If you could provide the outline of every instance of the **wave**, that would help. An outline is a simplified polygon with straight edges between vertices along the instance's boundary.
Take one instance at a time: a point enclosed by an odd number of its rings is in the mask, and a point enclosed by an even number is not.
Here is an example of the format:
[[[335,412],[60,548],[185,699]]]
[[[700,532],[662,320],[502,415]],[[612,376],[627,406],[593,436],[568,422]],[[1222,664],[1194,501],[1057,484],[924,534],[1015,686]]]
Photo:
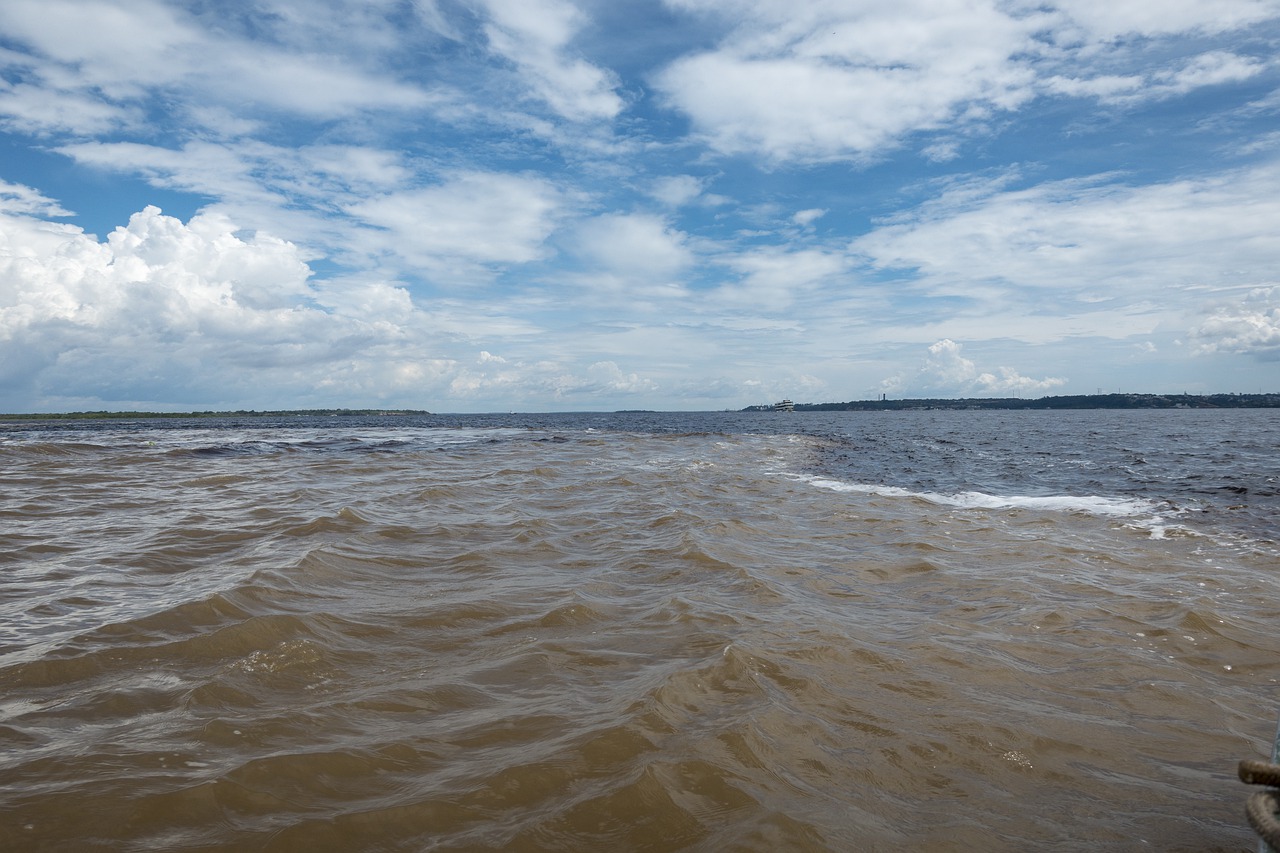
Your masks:
[[[879,484],[862,484],[845,482],[817,476],[801,475],[789,475],[818,487],[839,492],[850,492],[884,497],[918,499],[937,505],[965,509],[1030,509],[1051,512],[1085,513],[1099,516],[1128,518],[1162,513],[1170,508],[1165,504],[1145,499],[1098,496],[1049,495],[1045,496],[1017,495],[998,495],[975,491],[948,493],[914,490]]]
[[[217,442],[191,445],[189,439],[168,452],[182,455],[211,456],[245,456],[290,453],[391,453],[401,451],[434,450],[463,445],[476,445],[502,441],[527,434],[526,430],[509,428],[408,428],[400,430],[368,430],[356,435],[331,436],[320,434],[297,436],[285,439],[263,431],[249,435],[242,434],[228,438],[219,434]]]

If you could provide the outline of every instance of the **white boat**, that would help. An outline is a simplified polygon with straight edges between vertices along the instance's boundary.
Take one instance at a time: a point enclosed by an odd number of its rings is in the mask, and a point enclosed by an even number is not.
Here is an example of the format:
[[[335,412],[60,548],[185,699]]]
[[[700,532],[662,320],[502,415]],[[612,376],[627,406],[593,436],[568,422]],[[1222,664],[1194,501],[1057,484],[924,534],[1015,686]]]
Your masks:
[[[793,412],[795,404],[790,399],[785,399],[773,405],[772,410],[776,412]]]

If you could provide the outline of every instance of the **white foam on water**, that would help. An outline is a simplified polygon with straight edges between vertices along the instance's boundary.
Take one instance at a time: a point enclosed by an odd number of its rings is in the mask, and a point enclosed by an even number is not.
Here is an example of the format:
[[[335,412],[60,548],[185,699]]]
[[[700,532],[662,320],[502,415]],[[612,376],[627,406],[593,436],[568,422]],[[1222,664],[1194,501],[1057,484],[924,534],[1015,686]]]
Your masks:
[[[886,485],[850,483],[827,478],[802,475],[790,475],[814,486],[839,492],[850,492],[885,497],[919,499],[933,504],[963,509],[1031,509],[1050,512],[1085,513],[1100,516],[1129,518],[1156,513],[1160,505],[1148,500],[1099,496],[1052,495],[1046,496],[1011,495],[996,495],[975,491],[967,491],[948,494],[929,491],[916,491]],[[1160,522],[1158,515],[1152,522]]]

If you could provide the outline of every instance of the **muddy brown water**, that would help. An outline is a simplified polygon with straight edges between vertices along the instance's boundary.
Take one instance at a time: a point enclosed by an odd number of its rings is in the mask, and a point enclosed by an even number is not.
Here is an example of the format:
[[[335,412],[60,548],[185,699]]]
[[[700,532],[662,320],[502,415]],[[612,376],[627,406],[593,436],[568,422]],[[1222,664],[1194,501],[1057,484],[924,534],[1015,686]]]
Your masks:
[[[12,428],[0,438],[0,842],[5,850],[1253,850],[1234,763],[1267,756],[1280,707],[1280,582],[1265,464],[1280,435],[1277,417],[1159,422],[1183,455],[1161,462],[1154,450],[1130,473],[1064,439],[1050,454],[1075,479],[1054,481],[1017,417],[967,426],[968,441],[933,420],[883,422],[797,413],[790,422],[685,419],[496,421],[116,426],[99,430]],[[948,463],[974,469],[967,480],[936,462],[953,438],[972,455]],[[1229,488],[1203,490],[1188,452]],[[1098,446],[1126,427],[1097,414]],[[1050,437],[1062,424],[1030,421]]]

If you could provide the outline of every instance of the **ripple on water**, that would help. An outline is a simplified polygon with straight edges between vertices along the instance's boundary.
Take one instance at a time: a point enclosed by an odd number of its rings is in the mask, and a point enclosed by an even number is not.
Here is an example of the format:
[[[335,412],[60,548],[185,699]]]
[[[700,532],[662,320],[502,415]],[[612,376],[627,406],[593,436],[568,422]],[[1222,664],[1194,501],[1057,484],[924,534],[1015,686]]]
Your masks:
[[[555,434],[515,430],[455,444],[412,437],[266,442],[244,452],[191,455],[190,446],[221,447],[227,437],[196,436],[114,457],[100,448],[70,453],[88,487],[21,503],[41,508],[9,542],[22,550],[0,598],[17,630],[0,650],[0,802],[15,819],[0,826],[5,849],[583,849],[1024,849],[1028,847],[1238,849],[1247,844],[1229,767],[1264,746],[1274,712],[1261,692],[1280,676],[1274,567],[1255,550],[1231,549],[1209,536],[1157,539],[1118,516],[1033,501],[1014,504],[921,498],[926,489],[839,489],[814,484],[812,458],[840,442],[789,436]],[[968,445],[944,435],[911,450],[937,486]],[[867,443],[890,453],[896,442],[882,435]],[[171,483],[182,483],[184,504],[175,508]]]

